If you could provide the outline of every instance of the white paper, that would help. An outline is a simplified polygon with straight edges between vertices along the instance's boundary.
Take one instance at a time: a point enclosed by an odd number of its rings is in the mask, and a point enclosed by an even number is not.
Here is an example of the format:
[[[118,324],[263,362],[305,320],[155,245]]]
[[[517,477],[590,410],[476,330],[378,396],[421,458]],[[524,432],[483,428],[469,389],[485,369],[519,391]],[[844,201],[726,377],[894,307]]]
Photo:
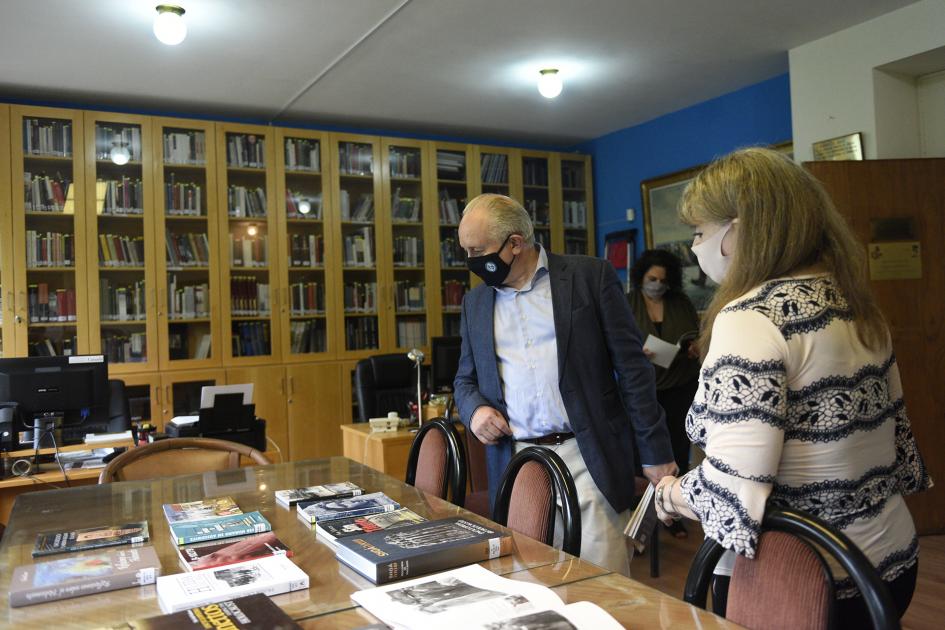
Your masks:
[[[652,363],[660,367],[668,368],[673,361],[680,349],[679,344],[671,344],[653,335],[648,335],[643,347],[646,350],[653,353],[650,359]]]
[[[132,432],[129,430],[119,433],[95,434],[85,434],[84,443],[89,444],[121,440],[132,440]]]
[[[170,423],[176,426],[180,426],[189,425],[195,423],[199,420],[199,415],[187,415],[183,416],[176,416],[171,419]]]
[[[213,408],[216,395],[240,393],[243,395],[242,404],[247,405],[252,404],[253,392],[253,383],[240,384],[217,386],[205,386],[201,388],[201,394],[200,409],[206,409]]]

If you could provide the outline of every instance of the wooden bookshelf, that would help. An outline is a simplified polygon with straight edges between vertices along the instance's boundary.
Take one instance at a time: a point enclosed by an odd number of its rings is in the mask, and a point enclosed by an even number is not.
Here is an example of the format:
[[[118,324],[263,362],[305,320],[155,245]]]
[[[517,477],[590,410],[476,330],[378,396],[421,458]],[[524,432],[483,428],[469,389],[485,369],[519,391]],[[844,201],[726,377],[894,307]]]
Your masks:
[[[12,215],[11,204],[12,200],[10,144],[10,106],[0,104],[0,192],[0,245],[0,299],[2,303],[0,309],[0,357],[16,356],[16,327],[19,325],[15,308],[14,273],[15,266],[14,247],[12,235]]]

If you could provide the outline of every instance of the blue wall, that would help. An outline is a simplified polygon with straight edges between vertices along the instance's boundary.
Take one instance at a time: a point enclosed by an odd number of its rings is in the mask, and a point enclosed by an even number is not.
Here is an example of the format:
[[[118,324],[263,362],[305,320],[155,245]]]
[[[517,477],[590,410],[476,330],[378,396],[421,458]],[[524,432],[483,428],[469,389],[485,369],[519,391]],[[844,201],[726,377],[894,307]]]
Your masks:
[[[574,148],[592,155],[595,193],[595,209],[598,252],[603,252],[603,236],[609,232],[634,228],[638,230],[637,252],[643,249],[643,210],[640,186],[641,181],[699,165],[742,146],[758,144],[774,144],[792,139],[791,110],[788,73],[644,123],[617,131],[580,145]],[[626,221],[627,208],[635,209],[635,221]]]

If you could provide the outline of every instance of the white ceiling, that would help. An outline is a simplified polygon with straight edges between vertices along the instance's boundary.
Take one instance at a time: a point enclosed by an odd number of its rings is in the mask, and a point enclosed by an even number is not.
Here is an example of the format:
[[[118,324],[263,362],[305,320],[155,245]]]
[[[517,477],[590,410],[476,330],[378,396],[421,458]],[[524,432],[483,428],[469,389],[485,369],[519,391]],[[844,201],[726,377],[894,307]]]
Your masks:
[[[190,34],[177,48],[159,44],[150,31],[157,0],[0,0],[0,96],[174,113],[249,117],[259,120],[367,127],[565,146],[627,127],[788,71],[786,50],[912,3],[908,0],[182,0]],[[560,98],[543,99],[535,88],[538,68],[559,66],[566,85]]]

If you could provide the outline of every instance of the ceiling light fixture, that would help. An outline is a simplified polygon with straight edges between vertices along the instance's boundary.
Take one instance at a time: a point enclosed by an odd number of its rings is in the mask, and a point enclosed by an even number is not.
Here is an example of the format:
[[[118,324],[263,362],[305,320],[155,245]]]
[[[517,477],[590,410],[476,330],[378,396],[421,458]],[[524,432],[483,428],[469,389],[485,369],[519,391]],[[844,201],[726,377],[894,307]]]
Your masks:
[[[120,166],[128,163],[131,157],[128,147],[126,142],[114,142],[109,154],[111,161],[115,164]]]
[[[304,215],[307,214],[311,211],[311,205],[309,201],[303,198],[298,205],[298,212]]]
[[[539,93],[546,98],[555,98],[561,93],[563,86],[558,69],[554,68],[541,69],[537,85]]]
[[[185,11],[181,6],[160,4],[156,6],[157,15],[154,20],[153,27],[153,31],[158,40],[167,45],[172,46],[179,44],[184,40],[187,34],[187,27],[183,17]]]
[[[258,228],[254,225],[250,225],[247,229],[247,234],[250,236],[256,236],[258,233]]]

